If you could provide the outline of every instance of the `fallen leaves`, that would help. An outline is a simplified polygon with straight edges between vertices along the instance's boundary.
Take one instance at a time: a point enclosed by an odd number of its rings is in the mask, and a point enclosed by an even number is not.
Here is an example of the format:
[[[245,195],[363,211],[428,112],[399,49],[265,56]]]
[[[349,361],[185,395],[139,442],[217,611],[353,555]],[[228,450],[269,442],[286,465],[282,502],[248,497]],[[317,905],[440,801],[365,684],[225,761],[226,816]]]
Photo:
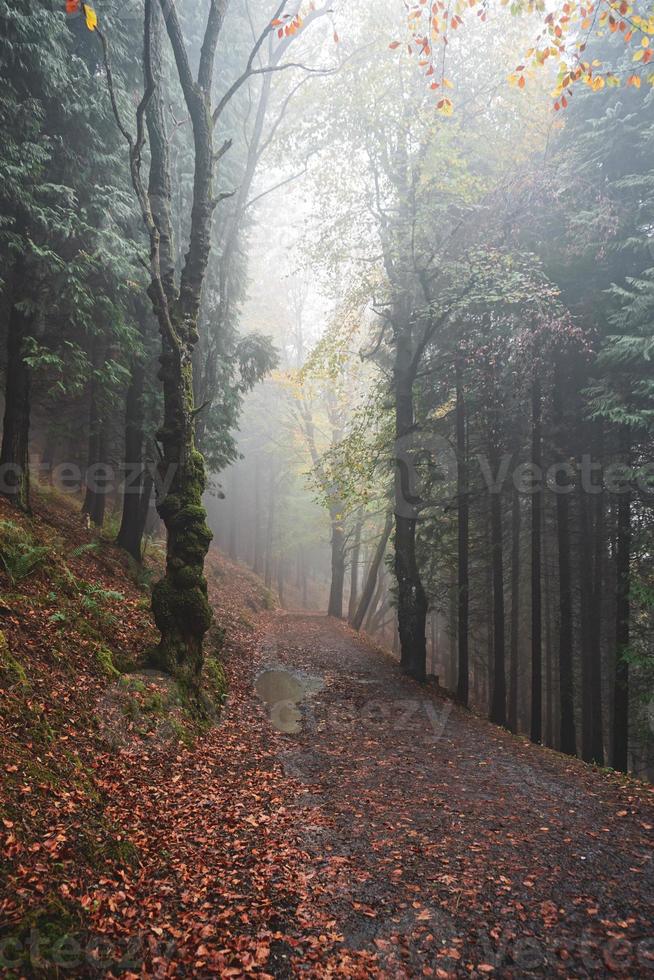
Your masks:
[[[277,657],[328,681],[323,697],[351,707],[362,689],[356,678],[373,679],[387,697],[403,703],[426,695],[399,674],[395,665],[336,625],[317,618],[289,620],[257,610],[257,583],[213,554],[209,569],[213,601],[229,638],[223,655],[231,680],[229,705],[220,725],[188,747],[173,741],[158,752],[144,739],[138,753],[120,745],[110,752],[91,718],[93,709],[108,684],[83,637],[63,635],[47,622],[52,610],[34,584],[10,637],[16,653],[32,665],[30,693],[6,701],[0,716],[5,743],[21,746],[4,765],[0,830],[10,886],[0,901],[1,916],[17,931],[35,910],[63,904],[72,932],[99,940],[121,966],[120,977],[269,977],[302,973],[310,977],[490,976],[521,941],[533,941],[567,975],[579,974],[585,954],[574,938],[585,929],[590,951],[607,939],[636,943],[651,917],[652,891],[644,872],[643,832],[653,830],[651,794],[520,742],[456,710],[435,750],[427,712],[415,712],[406,727],[385,725],[383,711],[362,721],[361,697],[343,729],[312,727],[293,740],[271,730],[252,692],[252,676],[267,655],[260,639],[265,629]],[[116,606],[112,645],[126,653],[148,638],[148,616],[118,563],[103,569],[96,555],[81,555],[84,576],[126,595]],[[53,737],[26,736],[26,719],[49,718]]]

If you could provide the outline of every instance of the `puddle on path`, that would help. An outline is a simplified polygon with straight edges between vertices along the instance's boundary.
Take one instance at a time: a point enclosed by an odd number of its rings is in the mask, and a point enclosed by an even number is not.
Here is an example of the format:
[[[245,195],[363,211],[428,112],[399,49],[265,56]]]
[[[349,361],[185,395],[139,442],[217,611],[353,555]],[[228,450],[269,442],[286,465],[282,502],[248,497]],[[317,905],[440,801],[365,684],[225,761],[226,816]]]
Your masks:
[[[254,685],[257,695],[267,704],[270,723],[278,731],[289,734],[296,734],[302,732],[302,701],[321,690],[325,686],[322,678],[279,667],[264,668],[258,675]]]

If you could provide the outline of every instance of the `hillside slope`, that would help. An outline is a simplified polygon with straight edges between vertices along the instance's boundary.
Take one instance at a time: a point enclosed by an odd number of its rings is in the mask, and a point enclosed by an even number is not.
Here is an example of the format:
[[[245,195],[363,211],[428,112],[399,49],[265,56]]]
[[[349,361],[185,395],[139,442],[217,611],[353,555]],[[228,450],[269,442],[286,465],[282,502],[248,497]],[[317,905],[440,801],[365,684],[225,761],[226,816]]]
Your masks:
[[[207,720],[198,717],[167,678],[142,670],[143,654],[157,636],[149,611],[148,581],[158,573],[164,556],[155,548],[142,571],[108,541],[87,529],[73,500],[43,489],[37,494],[33,517],[25,518],[0,499],[0,737],[3,745],[0,772],[0,878],[0,966],[18,976],[27,973],[49,975],[59,956],[66,959],[68,938],[86,952],[90,942],[90,896],[101,880],[116,881],[140,867],[139,843],[126,831],[119,793],[139,769],[164,785],[170,759],[191,756],[206,733]],[[273,600],[256,578],[212,552],[207,566],[213,583],[221,586],[213,595],[216,620],[208,639],[204,689],[213,704],[220,705],[226,686],[220,661],[228,662],[237,648],[240,656],[255,642],[256,617]]]

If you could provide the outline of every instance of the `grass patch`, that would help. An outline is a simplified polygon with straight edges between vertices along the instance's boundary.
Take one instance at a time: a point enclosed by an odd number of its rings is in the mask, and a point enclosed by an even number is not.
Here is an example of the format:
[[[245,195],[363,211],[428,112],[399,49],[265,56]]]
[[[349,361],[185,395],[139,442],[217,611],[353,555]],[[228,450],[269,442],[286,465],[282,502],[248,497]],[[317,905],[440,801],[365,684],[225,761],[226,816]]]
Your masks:
[[[11,653],[8,642],[4,633],[0,630],[0,687],[8,689],[19,687],[25,689],[29,688],[30,686],[25,670],[16,658]]]

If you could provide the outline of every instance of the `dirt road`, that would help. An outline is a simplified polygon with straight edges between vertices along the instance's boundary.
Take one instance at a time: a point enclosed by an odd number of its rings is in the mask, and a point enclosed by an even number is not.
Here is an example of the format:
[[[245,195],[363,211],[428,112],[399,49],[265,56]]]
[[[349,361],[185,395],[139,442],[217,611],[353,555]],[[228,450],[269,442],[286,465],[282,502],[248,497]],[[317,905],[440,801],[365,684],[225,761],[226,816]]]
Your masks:
[[[288,615],[274,619],[259,652],[262,665],[287,667],[323,681],[323,689],[308,695],[301,706],[302,732],[270,735],[269,748],[293,785],[294,847],[305,856],[306,891],[296,908],[287,908],[276,925],[301,939],[303,921],[332,922],[331,932],[343,941],[326,940],[312,970],[333,971],[338,948],[353,952],[361,970],[388,976],[456,976],[460,975],[543,976],[643,975],[654,971],[654,916],[651,843],[653,818],[649,793],[629,783],[513,737],[438,697],[435,691],[402,677],[396,664],[343,626],[322,618]],[[278,974],[303,972],[302,953],[282,941],[274,944],[269,969]],[[367,966],[357,954],[375,954]]]

